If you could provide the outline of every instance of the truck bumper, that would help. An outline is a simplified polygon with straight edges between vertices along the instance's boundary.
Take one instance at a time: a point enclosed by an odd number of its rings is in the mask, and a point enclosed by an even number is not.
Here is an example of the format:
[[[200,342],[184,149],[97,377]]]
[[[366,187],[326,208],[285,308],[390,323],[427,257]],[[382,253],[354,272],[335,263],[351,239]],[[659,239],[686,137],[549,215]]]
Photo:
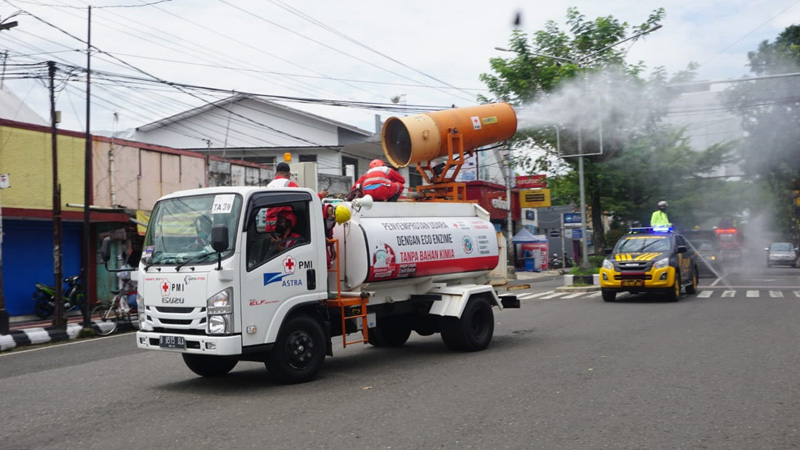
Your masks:
[[[642,292],[656,290],[670,290],[674,286],[675,276],[675,268],[670,266],[662,269],[652,269],[644,274],[643,279],[639,278],[642,282],[642,286],[631,286],[626,284],[638,278],[626,278],[624,272],[618,272],[608,269],[600,269],[599,276],[601,289],[619,292]]]
[[[240,335],[224,336],[215,336],[197,335],[173,333],[164,333],[144,331],[139,331],[136,335],[138,348],[144,349],[188,353],[224,356],[242,354],[242,341]],[[185,343],[185,348],[170,348],[160,347],[161,336],[182,337]]]

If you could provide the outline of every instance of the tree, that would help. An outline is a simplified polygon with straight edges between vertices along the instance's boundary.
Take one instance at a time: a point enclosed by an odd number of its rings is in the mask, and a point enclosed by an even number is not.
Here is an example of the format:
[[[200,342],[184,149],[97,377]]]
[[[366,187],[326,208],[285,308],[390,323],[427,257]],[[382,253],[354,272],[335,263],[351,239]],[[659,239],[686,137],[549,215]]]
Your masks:
[[[517,149],[537,147],[554,151],[558,124],[561,148],[576,148],[580,131],[583,149],[600,155],[584,157],[584,177],[596,247],[604,246],[603,214],[626,220],[647,220],[656,202],[662,198],[675,198],[675,187],[687,178],[699,175],[699,171],[724,162],[730,146],[717,146],[699,154],[690,150],[681,130],[674,130],[662,123],[669,101],[676,94],[667,89],[667,83],[690,81],[697,66],[693,64],[670,78],[663,69],[656,69],[646,80],[642,75],[645,66],[641,63],[630,64],[625,61],[625,48],[612,46],[631,35],[651,28],[664,17],[664,9],[655,10],[641,25],[632,27],[608,15],[589,21],[573,7],[567,11],[567,33],[550,20],[544,29],[533,33],[530,42],[523,32],[514,30],[508,47],[517,54],[511,59],[495,58],[489,60],[493,73],[480,75],[497,101],[506,101],[517,106],[521,126],[512,145]],[[565,172],[550,179],[553,197],[577,203],[578,189],[574,158],[564,160]],[[536,171],[553,162],[540,159],[532,165]]]
[[[800,189],[800,108],[800,77],[788,76],[761,79],[740,83],[726,90],[726,102],[729,108],[741,117],[745,135],[739,148],[743,162],[742,166],[747,176],[772,195],[765,196],[769,200],[752,203],[752,215],[765,214],[771,216],[773,224],[787,236],[794,234],[793,238],[797,240],[797,214],[792,205],[794,198],[793,190]],[[757,50],[748,53],[750,71],[761,78],[800,72],[800,26],[793,25],[786,28],[773,42],[765,41],[760,43]]]

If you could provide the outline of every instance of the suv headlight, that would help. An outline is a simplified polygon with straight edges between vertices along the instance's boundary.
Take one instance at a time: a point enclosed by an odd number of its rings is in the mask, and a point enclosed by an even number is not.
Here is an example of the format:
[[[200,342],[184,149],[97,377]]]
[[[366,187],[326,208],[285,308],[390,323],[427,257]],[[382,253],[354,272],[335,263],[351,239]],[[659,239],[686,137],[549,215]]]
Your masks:
[[[233,288],[228,288],[210,297],[207,301],[207,330],[209,334],[228,334],[232,332],[233,324]]]
[[[606,259],[605,259],[602,264],[602,268],[605,269],[612,270],[614,269],[614,265],[613,264],[610,260]]]
[[[660,260],[654,263],[653,268],[656,269],[661,269],[665,268],[669,266],[669,257]]]

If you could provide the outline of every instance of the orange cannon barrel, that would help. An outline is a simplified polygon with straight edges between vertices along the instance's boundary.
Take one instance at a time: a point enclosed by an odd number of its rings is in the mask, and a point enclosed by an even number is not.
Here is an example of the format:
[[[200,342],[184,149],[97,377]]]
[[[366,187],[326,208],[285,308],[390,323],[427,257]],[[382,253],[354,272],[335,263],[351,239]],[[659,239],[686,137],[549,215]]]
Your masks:
[[[448,154],[446,142],[447,135],[453,127],[461,133],[465,151],[471,151],[482,146],[508,139],[513,136],[517,128],[517,118],[513,109],[508,103],[495,103],[477,106],[450,109],[415,115],[402,118],[392,117],[385,122],[382,131],[382,144],[385,156],[396,167],[405,167],[414,163],[430,161]]]

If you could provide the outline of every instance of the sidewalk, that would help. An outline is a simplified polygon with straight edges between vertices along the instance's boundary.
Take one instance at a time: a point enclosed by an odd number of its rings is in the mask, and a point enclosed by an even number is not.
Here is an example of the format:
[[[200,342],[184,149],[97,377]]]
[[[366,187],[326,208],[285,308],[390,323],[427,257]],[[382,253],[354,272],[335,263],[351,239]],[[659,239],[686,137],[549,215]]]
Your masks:
[[[66,329],[53,328],[51,320],[31,320],[11,323],[9,326],[9,334],[5,335],[0,335],[0,352],[23,346],[33,345],[75,339],[82,329],[83,316],[70,316],[67,321],[67,325]],[[117,332],[122,332],[134,329],[137,323],[131,324],[127,322],[121,321]],[[92,322],[92,327],[97,334],[101,325],[96,322]]]

